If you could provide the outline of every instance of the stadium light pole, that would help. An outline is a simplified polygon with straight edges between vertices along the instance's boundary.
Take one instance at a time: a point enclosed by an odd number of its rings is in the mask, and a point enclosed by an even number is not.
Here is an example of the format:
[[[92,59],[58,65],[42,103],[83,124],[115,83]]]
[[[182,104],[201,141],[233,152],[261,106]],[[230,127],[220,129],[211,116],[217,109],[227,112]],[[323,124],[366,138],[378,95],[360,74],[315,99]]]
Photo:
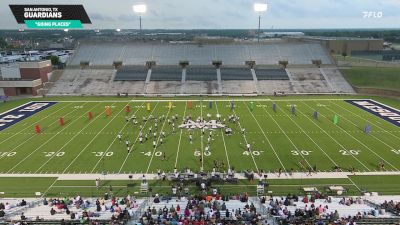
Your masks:
[[[138,14],[139,15],[140,29],[140,34],[142,31],[142,15],[144,15],[147,11],[147,5],[143,4],[135,4],[137,5],[133,5],[133,9],[134,13]]]
[[[260,31],[261,19],[261,15],[267,11],[267,7],[268,7],[266,2],[264,3],[255,3],[254,6],[254,10],[258,15],[259,16],[258,19],[258,44],[260,41]]]

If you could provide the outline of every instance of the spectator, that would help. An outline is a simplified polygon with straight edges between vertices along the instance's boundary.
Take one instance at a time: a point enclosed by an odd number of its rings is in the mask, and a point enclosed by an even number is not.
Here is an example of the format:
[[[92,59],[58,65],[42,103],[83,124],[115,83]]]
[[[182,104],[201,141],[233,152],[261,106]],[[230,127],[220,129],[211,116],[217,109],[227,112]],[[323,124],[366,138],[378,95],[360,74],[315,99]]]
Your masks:
[[[56,211],[55,212],[54,208],[51,208],[50,213],[51,215],[55,215]]]
[[[10,204],[7,202],[6,203],[4,207],[5,210],[10,210],[12,208]]]
[[[20,201],[20,206],[26,206],[27,203],[26,202],[23,198],[21,202]]]

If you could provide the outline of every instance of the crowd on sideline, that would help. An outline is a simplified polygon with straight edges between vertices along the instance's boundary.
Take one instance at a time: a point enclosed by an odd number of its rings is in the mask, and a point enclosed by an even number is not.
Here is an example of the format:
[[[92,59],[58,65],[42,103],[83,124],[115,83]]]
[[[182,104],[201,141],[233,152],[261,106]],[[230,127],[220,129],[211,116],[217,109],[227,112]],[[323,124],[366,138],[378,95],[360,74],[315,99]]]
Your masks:
[[[6,215],[7,211],[11,210],[16,207],[22,207],[27,205],[27,202],[23,199],[19,201],[14,205],[9,203],[10,202],[2,203],[4,202],[0,202],[0,218],[4,218]]]
[[[107,201],[105,198],[101,198],[94,200],[84,199],[78,195],[72,198],[49,198],[51,199],[44,198],[41,204],[49,207],[49,217],[46,217],[46,220],[51,220],[51,217],[57,214],[61,214],[68,215],[68,219],[60,221],[60,224],[70,224],[70,221],[78,221],[82,224],[103,224],[103,223],[98,222],[105,219],[100,219],[100,215],[106,212],[111,214],[111,218],[107,218],[110,222],[110,224],[122,224],[133,216],[135,211],[139,206],[134,197],[128,196],[121,198],[116,198],[114,197]],[[0,203],[0,218],[6,217],[6,212],[14,207],[27,205],[26,200],[22,200],[15,205],[12,205],[7,202],[5,203]],[[24,221],[28,221],[28,218],[22,213],[19,221],[14,224],[24,224]],[[30,218],[29,221],[39,222],[45,220],[38,216],[34,219]],[[55,221],[60,218],[54,217]]]
[[[357,221],[361,219],[372,218],[376,218],[385,213],[377,208],[369,210],[371,211],[359,212],[355,216],[341,217],[336,209],[329,212],[329,204],[332,203],[332,198],[319,193],[313,193],[301,197],[289,194],[285,197],[277,198],[273,198],[272,196],[266,197],[261,197],[261,203],[266,203],[268,206],[269,213],[273,216],[279,217],[282,224],[338,224],[351,225],[356,224]],[[348,198],[342,197],[338,203],[344,207],[354,204],[364,204],[363,199],[359,197],[355,198],[351,197]],[[321,204],[321,200],[317,205],[315,199],[323,199],[325,204]],[[287,208],[291,205],[297,208],[292,212]],[[298,202],[304,203],[304,206],[300,207],[296,207]],[[383,204],[389,207],[389,205],[394,206],[387,202]]]
[[[113,197],[110,201],[105,201],[108,199],[102,198],[97,199],[94,203],[87,199],[85,200],[78,195],[73,198],[67,198],[61,199],[57,198],[46,200],[48,199],[43,199],[43,204],[50,206],[50,215],[54,215],[60,213],[64,213],[70,216],[71,221],[77,219],[81,221],[81,223],[87,223],[93,218],[99,217],[101,212],[108,212],[112,213],[111,221],[115,223],[126,220],[130,219],[132,212],[130,214],[130,210],[139,207],[134,197],[129,196],[122,198],[117,198]],[[94,205],[95,203],[95,210],[90,210],[89,208]]]
[[[140,224],[181,224],[186,225],[191,224],[195,225],[214,224],[235,224],[240,223],[263,224],[263,220],[261,214],[257,213],[255,206],[252,203],[248,204],[248,195],[245,193],[233,196],[224,200],[239,200],[246,203],[243,208],[229,209],[219,193],[212,192],[212,194],[200,196],[179,198],[179,200],[185,200],[186,205],[172,204],[175,202],[170,202],[168,197],[155,195],[154,199],[154,203],[159,203],[163,201],[169,202],[170,205],[169,206],[165,205],[157,209],[155,206],[146,208],[148,209],[143,214],[140,219]]]
[[[381,204],[381,208],[398,216],[400,215],[400,202],[395,202],[392,200],[388,201],[385,201]]]

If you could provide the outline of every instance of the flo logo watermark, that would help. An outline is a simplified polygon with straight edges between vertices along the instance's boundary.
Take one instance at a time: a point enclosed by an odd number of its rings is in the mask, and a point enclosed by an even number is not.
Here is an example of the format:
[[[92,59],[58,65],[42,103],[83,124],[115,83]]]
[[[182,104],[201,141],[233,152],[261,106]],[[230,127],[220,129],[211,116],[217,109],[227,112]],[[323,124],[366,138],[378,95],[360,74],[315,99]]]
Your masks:
[[[381,11],[364,11],[363,13],[362,11],[363,17],[363,18],[368,19],[370,18],[379,19],[383,17],[383,12]]]

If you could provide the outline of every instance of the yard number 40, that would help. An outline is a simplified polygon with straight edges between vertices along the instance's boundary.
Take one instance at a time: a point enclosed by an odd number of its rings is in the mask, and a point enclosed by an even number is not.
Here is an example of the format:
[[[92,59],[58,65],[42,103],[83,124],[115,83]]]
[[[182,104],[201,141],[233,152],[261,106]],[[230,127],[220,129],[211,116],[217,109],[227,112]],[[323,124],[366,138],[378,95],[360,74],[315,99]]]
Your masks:
[[[398,155],[400,155],[400,150],[396,150],[395,149],[391,150],[391,151]]]

